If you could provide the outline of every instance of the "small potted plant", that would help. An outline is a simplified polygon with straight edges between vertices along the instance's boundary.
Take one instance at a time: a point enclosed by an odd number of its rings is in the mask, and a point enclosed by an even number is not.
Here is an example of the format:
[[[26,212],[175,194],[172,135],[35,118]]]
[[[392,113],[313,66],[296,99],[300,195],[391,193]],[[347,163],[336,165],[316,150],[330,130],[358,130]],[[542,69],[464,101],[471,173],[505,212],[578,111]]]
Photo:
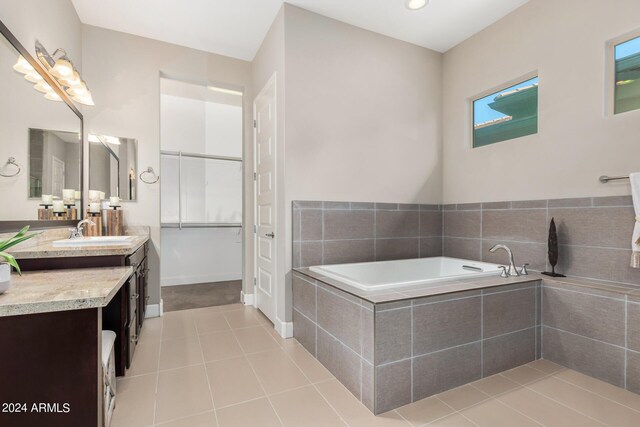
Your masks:
[[[15,268],[17,272],[21,275],[21,271],[15,258],[10,254],[5,251],[14,246],[35,236],[38,233],[33,233],[28,235],[26,234],[29,229],[29,226],[24,226],[16,235],[5,241],[0,241],[0,294],[2,294],[9,288],[11,280],[11,267]],[[5,262],[1,262],[3,258]]]

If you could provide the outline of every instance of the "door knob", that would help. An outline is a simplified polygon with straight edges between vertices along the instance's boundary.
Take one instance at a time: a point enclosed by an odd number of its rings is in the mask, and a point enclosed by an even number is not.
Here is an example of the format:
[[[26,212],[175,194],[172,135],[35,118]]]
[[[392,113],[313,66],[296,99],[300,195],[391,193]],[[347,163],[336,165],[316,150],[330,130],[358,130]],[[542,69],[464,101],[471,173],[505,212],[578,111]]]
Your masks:
[[[274,232],[269,233],[265,234],[266,237],[274,238],[275,236]]]

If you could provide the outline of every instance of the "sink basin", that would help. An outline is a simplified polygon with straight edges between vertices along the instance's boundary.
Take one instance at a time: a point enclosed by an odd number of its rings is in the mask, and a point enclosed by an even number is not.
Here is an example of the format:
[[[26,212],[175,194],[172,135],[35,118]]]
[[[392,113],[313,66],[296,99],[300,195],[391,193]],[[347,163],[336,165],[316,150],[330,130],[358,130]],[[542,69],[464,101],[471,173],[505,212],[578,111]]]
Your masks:
[[[53,242],[53,247],[72,247],[95,246],[125,246],[131,244],[133,237],[131,236],[93,236],[91,237],[86,237],[75,239],[70,239],[58,240]]]

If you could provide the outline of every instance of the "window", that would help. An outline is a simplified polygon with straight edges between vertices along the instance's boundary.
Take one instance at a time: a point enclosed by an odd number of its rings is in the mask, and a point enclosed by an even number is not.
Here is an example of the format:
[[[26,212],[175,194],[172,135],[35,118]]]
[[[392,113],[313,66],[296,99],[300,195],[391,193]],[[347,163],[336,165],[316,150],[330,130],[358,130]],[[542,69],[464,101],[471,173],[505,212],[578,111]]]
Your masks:
[[[640,36],[623,42],[614,46],[615,72],[615,84],[614,113],[617,114],[633,110],[640,109]]]
[[[531,79],[509,87],[479,99],[473,101],[473,147],[477,148],[499,142],[538,133],[538,76]]]

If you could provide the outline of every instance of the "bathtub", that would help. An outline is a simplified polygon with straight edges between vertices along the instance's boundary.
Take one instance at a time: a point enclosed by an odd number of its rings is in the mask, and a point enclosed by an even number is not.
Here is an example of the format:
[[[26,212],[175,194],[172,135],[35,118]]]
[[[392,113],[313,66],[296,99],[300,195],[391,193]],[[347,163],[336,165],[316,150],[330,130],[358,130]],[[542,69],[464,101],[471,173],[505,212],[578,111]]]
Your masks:
[[[311,271],[340,281],[364,291],[372,291],[396,288],[404,286],[433,283],[450,279],[500,275],[499,264],[487,263],[447,257],[433,257],[427,258],[344,264],[316,266],[309,267]]]

